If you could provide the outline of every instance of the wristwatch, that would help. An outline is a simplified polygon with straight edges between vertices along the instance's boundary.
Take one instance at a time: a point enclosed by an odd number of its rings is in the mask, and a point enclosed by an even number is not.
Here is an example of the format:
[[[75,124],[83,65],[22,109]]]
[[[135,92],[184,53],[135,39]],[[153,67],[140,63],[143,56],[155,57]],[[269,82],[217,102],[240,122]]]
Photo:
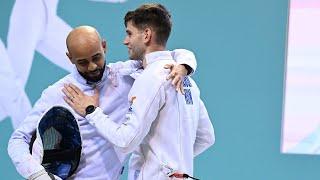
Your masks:
[[[96,107],[94,105],[90,105],[86,107],[85,112],[86,110],[86,115],[90,114],[95,111]]]

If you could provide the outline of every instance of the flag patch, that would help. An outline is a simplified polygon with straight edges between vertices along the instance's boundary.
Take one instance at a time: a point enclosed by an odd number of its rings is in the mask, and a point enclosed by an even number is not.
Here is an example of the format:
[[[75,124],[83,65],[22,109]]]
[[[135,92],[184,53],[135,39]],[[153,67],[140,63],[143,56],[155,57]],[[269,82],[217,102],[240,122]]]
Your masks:
[[[183,82],[183,87],[192,87],[191,83],[188,77],[184,77],[183,81],[182,84]]]
[[[136,98],[136,96],[133,96],[131,97],[129,102],[130,106],[128,110],[129,113],[132,113],[132,105],[134,101]]]
[[[192,96],[191,91],[190,89],[184,89],[184,93],[186,104],[193,104]]]

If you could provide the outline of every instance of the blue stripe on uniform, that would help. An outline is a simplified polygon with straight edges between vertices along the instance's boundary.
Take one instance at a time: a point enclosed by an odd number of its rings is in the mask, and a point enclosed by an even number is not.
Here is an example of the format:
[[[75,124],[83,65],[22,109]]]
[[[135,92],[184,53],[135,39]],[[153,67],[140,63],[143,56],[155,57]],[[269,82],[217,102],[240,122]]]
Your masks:
[[[192,87],[191,83],[188,77],[184,77],[183,82],[183,87]]]
[[[192,96],[191,91],[190,89],[184,89],[184,93],[186,104],[193,104]]]

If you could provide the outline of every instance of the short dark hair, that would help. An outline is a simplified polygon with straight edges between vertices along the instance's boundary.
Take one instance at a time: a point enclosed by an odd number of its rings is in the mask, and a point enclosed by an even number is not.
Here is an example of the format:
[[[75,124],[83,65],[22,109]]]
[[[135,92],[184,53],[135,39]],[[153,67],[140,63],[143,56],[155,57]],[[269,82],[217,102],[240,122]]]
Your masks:
[[[156,36],[156,41],[158,44],[165,45],[169,37],[172,28],[171,15],[163,5],[155,3],[150,3],[152,4],[144,4],[142,5],[138,8],[133,11],[131,11],[127,12],[124,18],[124,22],[126,27],[128,22],[131,21],[134,26],[141,30],[145,29],[146,27],[150,27],[156,32],[157,38]]]

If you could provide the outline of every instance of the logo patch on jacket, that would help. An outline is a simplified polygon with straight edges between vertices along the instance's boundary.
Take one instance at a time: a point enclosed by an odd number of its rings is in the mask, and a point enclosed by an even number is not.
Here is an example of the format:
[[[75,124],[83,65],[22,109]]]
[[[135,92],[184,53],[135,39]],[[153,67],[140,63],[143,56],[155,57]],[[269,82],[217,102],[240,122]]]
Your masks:
[[[136,98],[136,96],[132,96],[130,99],[129,104],[130,104],[129,111],[131,114],[132,110],[132,105]]]

